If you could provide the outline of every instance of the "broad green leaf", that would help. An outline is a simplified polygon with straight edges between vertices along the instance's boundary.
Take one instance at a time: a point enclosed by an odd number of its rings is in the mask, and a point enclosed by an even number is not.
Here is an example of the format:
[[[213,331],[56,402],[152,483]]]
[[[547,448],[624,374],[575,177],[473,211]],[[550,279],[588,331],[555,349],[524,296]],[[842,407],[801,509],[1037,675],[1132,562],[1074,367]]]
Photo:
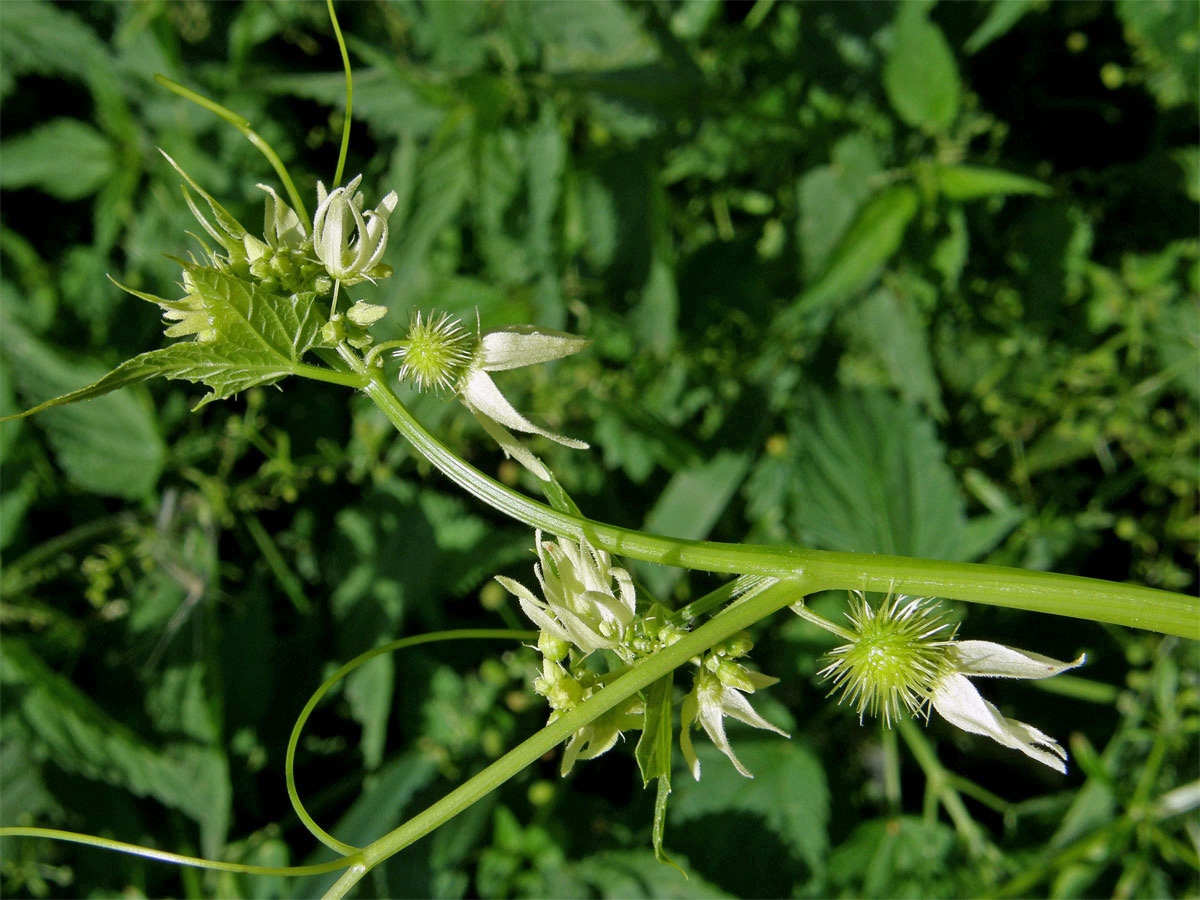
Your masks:
[[[1196,102],[1200,77],[1200,5],[1194,2],[1146,2],[1142,0],[1118,0],[1115,11],[1123,26],[1124,36],[1133,48],[1139,63],[1146,69],[1146,85],[1162,107],[1168,108]]]
[[[62,74],[73,76],[83,81],[96,80],[102,75],[106,81],[114,79],[115,75],[112,59],[104,43],[81,17],[48,2],[30,1],[4,4],[3,26],[0,30],[0,56],[6,76],[22,72],[30,72],[43,75]]]
[[[393,698],[395,683],[395,659],[393,654],[385,654],[368,662],[350,674],[345,680],[345,697],[350,706],[351,715],[362,725],[362,734],[359,745],[363,758],[363,766],[369,771],[373,771],[379,767],[382,761],[387,737],[387,728],[393,706]]]
[[[871,193],[871,180],[881,168],[878,151],[873,141],[864,133],[853,133],[840,140],[832,150],[830,164],[807,172],[798,182],[798,199],[800,206],[800,220],[797,232],[803,263],[803,275],[809,279],[817,276],[854,218],[856,212]]]
[[[907,555],[961,561],[980,551],[975,534],[968,534],[964,501],[931,422],[919,414],[916,408],[880,392],[843,391],[831,396],[812,393],[812,410],[794,417],[793,433],[798,459],[794,475],[794,506],[792,521],[798,541],[825,549]],[[1002,518],[1012,526],[1015,519],[1005,514]]]
[[[568,154],[558,112],[551,100],[545,99],[538,119],[526,137],[528,206],[529,218],[527,231],[529,251],[541,267],[550,266],[554,245],[553,220],[561,192],[563,174]]]
[[[651,262],[650,271],[642,291],[640,302],[631,317],[631,327],[638,335],[640,343],[657,357],[665,357],[670,353],[676,342],[679,307],[678,288],[673,267],[668,263],[661,251],[656,251]]]
[[[372,127],[385,134],[414,136],[423,138],[434,135],[459,101],[456,96],[420,83],[413,83],[405,68],[395,66],[391,57],[381,57],[368,69],[354,69],[353,118],[369,121]],[[276,74],[262,79],[255,86],[273,94],[311,99],[333,108],[345,108],[345,75],[340,71],[333,73],[313,73],[307,72]]]
[[[897,4],[891,49],[883,69],[883,81],[888,97],[899,116],[909,126],[932,132],[943,132],[953,123],[958,111],[960,90],[958,69],[952,52],[939,27],[928,19],[921,4],[906,2]]]
[[[837,304],[851,297],[871,284],[881,268],[899,248],[905,232],[918,207],[917,192],[907,185],[898,185],[881,191],[861,209],[837,246],[819,278],[799,296],[793,305],[780,316],[776,326],[787,332],[808,318],[827,316]]]
[[[815,871],[823,867],[828,846],[829,792],[825,772],[817,755],[799,739],[747,738],[743,729],[730,728],[730,739],[739,758],[754,775],[753,780],[747,780],[733,769],[728,760],[706,741],[698,743],[697,750],[702,765],[703,779],[697,783],[687,779],[676,789],[671,813],[673,825],[679,826],[705,816],[729,813],[747,813],[757,816]]]
[[[159,751],[100,708],[68,680],[50,670],[23,642],[9,638],[0,639],[0,681],[12,690],[12,707],[18,709],[24,722],[50,750],[58,767],[125,789],[139,796],[150,796],[196,820],[206,830],[206,848],[220,843],[229,814],[230,794],[228,770],[221,755],[194,741],[179,741]]]
[[[114,175],[117,157],[107,139],[91,126],[79,120],[62,118],[49,121],[24,134],[9,139],[0,144],[3,165],[0,169],[0,186],[10,189],[35,187],[61,200],[69,201],[78,200],[97,191]]]
[[[89,399],[159,376],[202,383],[211,390],[197,405],[197,409],[213,401],[223,399],[257,385],[271,384],[295,372],[303,354],[318,342],[323,318],[312,294],[278,295],[213,268],[189,265],[188,270],[193,287],[188,310],[200,327],[211,329],[215,336],[211,340],[182,342],[132,358],[91,384],[43,402],[19,415],[27,416],[50,408]],[[152,296],[137,293],[142,299],[155,300]],[[15,357],[21,350],[7,351]]]
[[[58,462],[74,484],[97,494],[134,498],[144,496],[155,484],[164,465],[165,448],[146,398],[128,394],[108,397],[91,406],[53,411],[42,422]],[[69,360],[55,353],[14,322],[7,318],[0,342],[8,364],[25,397],[32,397],[95,378],[101,370],[94,362]],[[17,413],[10,417],[18,417],[68,401],[61,398],[44,403],[25,413]],[[119,387],[145,378],[122,378]],[[103,388],[88,396],[98,396],[113,388]]]
[[[0,358],[0,421],[17,418],[20,410],[16,396],[13,376],[4,359]],[[15,441],[24,427],[16,421],[12,421],[9,425],[0,429],[0,459],[7,459],[11,450],[15,445]]]
[[[960,165],[938,167],[936,174],[937,183],[942,194],[950,200],[962,201],[997,195],[1018,194],[1031,194],[1044,197],[1051,193],[1050,187],[1037,180],[1006,171],[984,167]]]
[[[645,716],[643,729],[634,754],[643,780],[644,789],[655,778],[667,778],[667,790],[669,794],[673,732],[672,721],[673,671],[652,684],[645,692]]]
[[[1174,149],[1170,155],[1182,171],[1184,191],[1190,200],[1196,203],[1200,203],[1200,146],[1193,145]]]
[[[544,68],[549,72],[610,71],[644,65],[658,58],[656,43],[639,26],[633,9],[613,0],[595,0],[585,3],[578,3],[567,0],[547,0],[541,3],[520,5],[521,17],[528,16],[526,25],[542,44],[545,56]]]
[[[273,366],[278,372],[276,379],[289,373],[292,365],[299,362],[303,354],[318,343],[324,318],[312,293],[283,296],[213,267],[189,266],[188,270],[194,290],[211,322],[224,355],[231,361],[242,360],[248,366],[268,370]]]
[[[425,289],[430,279],[429,252],[437,235],[454,220],[467,197],[472,181],[472,168],[468,156],[468,143],[461,129],[432,145],[421,161],[417,192],[410,217],[402,224],[392,223],[394,237],[390,242],[387,256],[396,271],[388,284],[391,294],[402,296]]]
[[[282,370],[271,357],[255,360],[250,354],[239,354],[233,357],[214,350],[211,345],[188,342],[145,353],[125,362],[92,384],[48,400],[17,415],[24,417],[55,407],[100,397],[113,391],[157,377],[186,380],[205,384],[212,389],[197,405],[197,409],[215,400],[226,398],[255,385],[273,383],[291,372],[290,368]]]

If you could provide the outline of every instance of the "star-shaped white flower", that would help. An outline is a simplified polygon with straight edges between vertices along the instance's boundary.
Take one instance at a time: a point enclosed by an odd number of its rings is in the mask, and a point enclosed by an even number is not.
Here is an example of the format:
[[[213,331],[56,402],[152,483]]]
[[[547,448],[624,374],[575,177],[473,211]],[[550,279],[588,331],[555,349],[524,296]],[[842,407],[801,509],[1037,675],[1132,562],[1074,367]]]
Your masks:
[[[753,727],[772,731],[785,737],[791,736],[773,725],[756,712],[742,693],[745,689],[756,690],[777,683],[779,679],[756,672],[742,669],[741,676],[750,683],[741,689],[725,683],[715,674],[703,668],[696,675],[693,690],[684,698],[681,709],[680,747],[694,778],[700,780],[700,762],[695,751],[690,734],[693,725],[698,721],[718,749],[727,756],[739,773],[748,778],[753,777],[733,752],[725,732],[723,718],[729,716]]]
[[[499,575],[495,580],[516,596],[525,614],[541,629],[556,638],[573,644],[586,654],[601,649],[619,650],[628,627],[635,617],[636,597],[631,577],[626,570],[611,565],[609,555],[592,547],[585,539],[579,543],[564,538],[560,542],[542,541],[540,530],[536,532],[535,541],[539,562],[534,568],[545,599],[540,599],[521,583]]]
[[[1031,725],[1003,716],[995,706],[983,698],[969,679],[973,677],[996,677],[1030,679],[1048,678],[1079,666],[1085,662],[1085,654],[1070,662],[1063,662],[1041,655],[990,642],[972,640],[955,642],[948,648],[953,667],[934,683],[930,696],[933,709],[946,720],[964,731],[988,737],[1065,774],[1067,753],[1056,741]]]

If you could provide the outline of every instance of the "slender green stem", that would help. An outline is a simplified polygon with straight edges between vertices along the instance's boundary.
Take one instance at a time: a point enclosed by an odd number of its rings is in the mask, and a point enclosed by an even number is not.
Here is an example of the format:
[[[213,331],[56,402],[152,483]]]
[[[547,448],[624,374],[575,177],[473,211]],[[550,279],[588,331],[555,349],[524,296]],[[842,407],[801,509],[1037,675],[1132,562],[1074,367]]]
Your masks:
[[[959,794],[950,782],[948,775],[930,744],[914,721],[906,717],[901,717],[898,724],[900,733],[925,775],[929,788],[946,810],[959,834],[967,844],[972,856],[994,857],[996,852],[986,839],[981,829],[968,812]]]
[[[316,865],[289,867],[272,867],[210,860],[178,854],[96,836],[54,829],[34,827],[0,827],[0,838],[19,837],[45,838],[96,847],[178,865],[244,874],[295,876],[319,875],[339,870],[351,864],[352,860],[342,859]]]
[[[365,387],[366,380],[363,375],[353,372],[342,372],[301,363],[294,366],[292,370],[292,374],[320,381],[357,389]]]
[[[808,592],[808,584],[800,579],[788,579],[770,586],[741,603],[731,606],[676,643],[647,658],[583,703],[519,745],[455,790],[393,831],[361,850],[361,863],[351,866],[325,895],[326,900],[341,898],[372,868],[443,824],[515,775],[579,729],[630,696],[718,642],[792,603]]]
[[[310,697],[293,726],[285,756],[285,776],[288,795],[297,816],[314,837],[339,854],[349,856],[358,853],[359,848],[339,841],[318,825],[308,812],[300,798],[295,782],[294,763],[300,736],[311,714],[325,694],[341,679],[375,657],[422,644],[467,639],[536,640],[538,632],[502,629],[464,629],[426,633],[393,641],[367,651],[342,666],[326,679]]]
[[[310,222],[306,208],[284,164],[268,142],[256,133],[248,120],[218,103],[161,74],[157,74],[153,77],[160,85],[214,113],[236,128],[264,155],[278,176],[302,222]]]
[[[823,551],[675,539],[605,524],[556,510],[513,491],[464,462],[419,424],[394,394],[381,372],[371,371],[364,391],[415,449],[455,483],[484,502],[526,524],[565,537],[588,540],[595,546],[625,556],[663,564],[710,571],[788,577],[802,576],[817,589],[856,589],[940,597],[1119,624],[1200,640],[1200,603],[1194,598],[1137,585],[1005,567],[872,554]]]
[[[346,106],[344,116],[343,133],[335,175],[332,183],[333,187],[339,186],[343,176],[350,134],[353,99],[352,78],[351,68],[345,43],[335,12],[332,0],[327,0],[327,5],[330,18],[339,48],[346,76]]]
[[[902,807],[902,801],[898,744],[895,731],[881,720],[878,724],[880,731],[881,746],[883,753],[883,783],[884,795],[889,815],[896,816],[900,814]]]

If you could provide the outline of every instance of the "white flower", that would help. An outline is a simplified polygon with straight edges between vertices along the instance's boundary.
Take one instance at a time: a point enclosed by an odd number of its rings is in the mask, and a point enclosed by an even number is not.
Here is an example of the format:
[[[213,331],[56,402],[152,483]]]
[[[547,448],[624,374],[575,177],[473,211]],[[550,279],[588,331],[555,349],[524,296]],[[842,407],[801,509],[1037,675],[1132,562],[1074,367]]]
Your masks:
[[[578,543],[565,539],[560,542],[542,541],[540,529],[534,536],[539,562],[534,569],[546,600],[540,600],[526,587],[512,579],[497,575],[496,581],[516,596],[525,614],[541,629],[558,639],[572,643],[586,654],[601,649],[618,650],[635,615],[636,599],[631,577],[626,570],[610,565],[609,554],[594,548],[585,540]],[[611,585],[615,579],[617,590]]]
[[[383,275],[374,271],[379,264],[386,247],[388,236],[387,221],[399,201],[395,191],[390,192],[373,211],[363,214],[364,196],[357,190],[362,178],[360,174],[344,186],[327,193],[323,184],[318,181],[318,206],[314,216],[313,229],[314,250],[331,277],[346,284],[351,284]]]
[[[955,640],[955,630],[943,618],[937,603],[929,599],[891,595],[875,610],[858,591],[851,593],[850,630],[827,626],[851,641],[829,653],[830,664],[819,674],[834,680],[834,692],[858,707],[859,716],[883,714],[887,725],[905,709],[912,715],[928,714],[929,706],[953,725],[971,733],[983,735],[1064,773],[1066,753],[1057,742],[1029,724],[1004,717],[994,705],[984,700],[969,679],[973,677],[1048,678],[1083,664],[1084,655],[1069,663],[991,642]]]
[[[524,327],[513,327],[483,334],[473,363],[459,381],[458,388],[460,399],[484,429],[500,446],[507,456],[513,457],[544,482],[552,480],[549,471],[537,457],[517,441],[508,429],[544,436],[562,445],[577,449],[588,449],[587,443],[562,436],[535,425],[518,412],[503,395],[488,373],[522,367],[557,359],[578,352],[590,343],[585,339],[564,333]]]
[[[698,721],[718,749],[728,757],[739,773],[748,778],[754,777],[734,754],[724,730],[723,718],[729,716],[753,727],[772,731],[785,737],[791,736],[770,723],[756,712],[741,692],[764,688],[776,683],[779,679],[742,668],[740,680],[745,686],[740,688],[724,683],[719,676],[702,667],[696,674],[693,690],[684,698],[681,709],[680,747],[694,778],[700,780],[700,764],[691,739],[690,733],[694,723]]]
[[[950,723],[968,732],[989,737],[1007,747],[1018,750],[1030,757],[1065,774],[1067,753],[1056,741],[1031,725],[1004,717],[994,705],[983,699],[969,677],[998,677],[1032,679],[1048,678],[1079,666],[1085,662],[1085,654],[1070,662],[1063,662],[1041,655],[986,641],[958,641],[951,646],[949,655],[953,663],[953,671],[943,674],[934,684],[930,698],[933,708]]]

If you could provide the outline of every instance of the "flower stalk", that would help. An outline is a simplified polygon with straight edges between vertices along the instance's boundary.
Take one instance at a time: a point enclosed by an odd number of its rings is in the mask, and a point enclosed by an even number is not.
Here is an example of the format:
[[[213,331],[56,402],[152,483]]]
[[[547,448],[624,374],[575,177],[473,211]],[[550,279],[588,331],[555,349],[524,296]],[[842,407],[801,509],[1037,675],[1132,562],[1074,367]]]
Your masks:
[[[381,371],[367,371],[359,360],[358,371],[369,378],[363,391],[423,457],[471,495],[530,527],[577,540],[585,537],[598,549],[631,558],[706,571],[786,577],[802,576],[815,590],[863,590],[933,596],[1135,627],[1200,640],[1200,605],[1195,598],[1143,586],[1006,567],[895,556],[683,540],[628,529],[561,512],[510,489],[466,463],[416,421],[392,390]]]

